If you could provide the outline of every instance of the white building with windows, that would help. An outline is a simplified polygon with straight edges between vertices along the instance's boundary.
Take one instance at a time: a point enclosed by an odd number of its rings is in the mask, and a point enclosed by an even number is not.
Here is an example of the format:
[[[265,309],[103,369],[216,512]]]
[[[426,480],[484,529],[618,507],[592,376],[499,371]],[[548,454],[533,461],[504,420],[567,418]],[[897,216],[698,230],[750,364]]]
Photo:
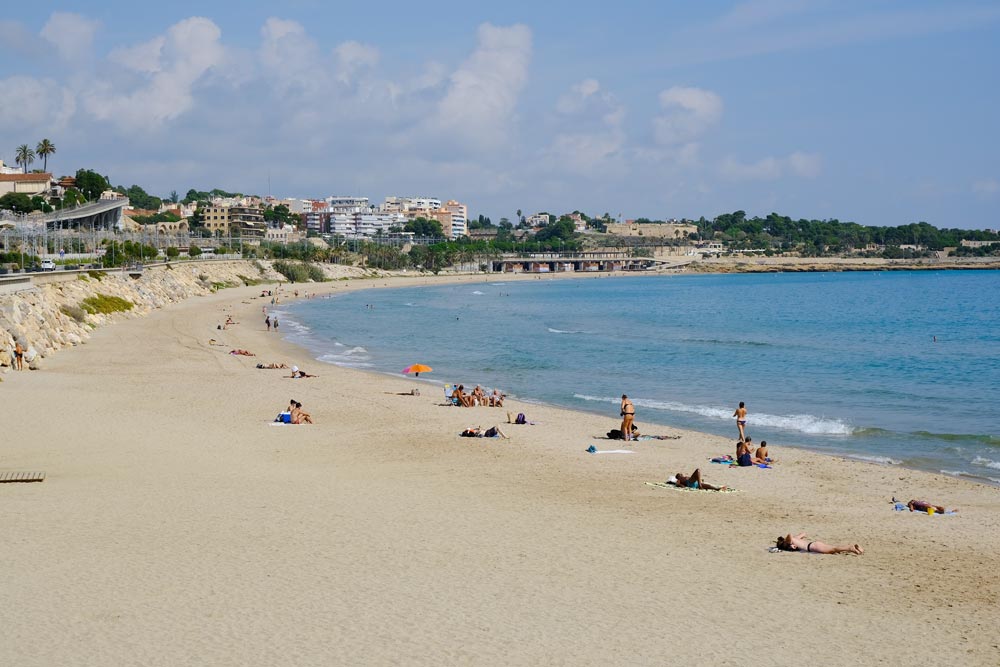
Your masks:
[[[334,196],[324,198],[329,212],[335,214],[349,214],[357,212],[369,213],[372,209],[368,197]]]
[[[388,234],[393,227],[402,228],[407,222],[406,217],[399,213],[365,213],[364,212],[330,214],[330,233],[348,238],[360,238],[373,237],[380,231],[384,234]]]
[[[541,227],[549,224],[549,214],[547,213],[541,212],[527,217],[525,221],[530,227]]]
[[[413,209],[436,210],[441,208],[441,200],[436,198],[422,197],[409,197],[387,196],[384,200],[383,204],[379,207],[382,213],[402,213]]]
[[[468,235],[468,207],[454,200],[449,200],[440,208],[451,213],[451,221],[450,230],[444,230],[447,234],[450,231],[449,238],[454,239],[459,237]]]

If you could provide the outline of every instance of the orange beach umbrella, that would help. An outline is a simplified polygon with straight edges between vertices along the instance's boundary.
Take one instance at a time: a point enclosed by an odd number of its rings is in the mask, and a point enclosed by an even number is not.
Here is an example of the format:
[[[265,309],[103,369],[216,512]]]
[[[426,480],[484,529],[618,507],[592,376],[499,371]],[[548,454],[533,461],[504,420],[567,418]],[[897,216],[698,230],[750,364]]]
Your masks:
[[[414,373],[417,375],[422,372],[430,372],[434,369],[428,366],[420,364],[415,364],[406,368],[401,372],[404,374]]]

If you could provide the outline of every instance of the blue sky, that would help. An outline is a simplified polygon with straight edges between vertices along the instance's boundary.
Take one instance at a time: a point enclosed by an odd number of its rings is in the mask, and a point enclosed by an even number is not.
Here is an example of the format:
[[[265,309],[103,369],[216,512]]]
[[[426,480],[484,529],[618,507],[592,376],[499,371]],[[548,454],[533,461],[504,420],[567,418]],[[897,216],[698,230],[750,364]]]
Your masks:
[[[994,2],[780,0],[737,2],[625,2],[589,7],[577,2],[508,2],[484,9],[467,2],[406,3],[216,2],[129,3],[107,0],[100,3],[21,3],[5,8],[0,24],[0,159],[13,164],[15,146],[48,138],[58,147],[49,167],[59,175],[87,166],[108,175],[114,184],[139,184],[156,195],[215,187],[267,194],[295,197],[416,195],[454,198],[493,218],[542,210],[657,218],[713,216],[736,209],[891,226],[924,220],[940,227],[1000,228],[1000,5]]]

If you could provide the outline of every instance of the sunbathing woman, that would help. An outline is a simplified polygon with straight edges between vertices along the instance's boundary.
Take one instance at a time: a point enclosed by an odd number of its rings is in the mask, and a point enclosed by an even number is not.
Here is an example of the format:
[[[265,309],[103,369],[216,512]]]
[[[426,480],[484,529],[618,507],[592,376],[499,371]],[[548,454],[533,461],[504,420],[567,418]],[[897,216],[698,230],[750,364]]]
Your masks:
[[[715,491],[723,491],[728,490],[726,486],[719,487],[708,484],[703,481],[701,476],[700,469],[696,469],[690,476],[685,475],[681,473],[677,473],[672,480],[668,480],[668,483],[672,483],[679,487],[686,487],[696,489]]]
[[[907,504],[907,508],[911,511],[917,511],[926,512],[932,508],[938,513],[943,514],[947,513],[949,511],[946,507],[934,505],[925,501],[911,499]],[[951,510],[957,512],[957,509]]]
[[[286,369],[289,367],[283,363],[277,364],[279,363],[273,363],[265,364],[259,363],[255,368],[262,369]]]
[[[248,351],[244,349],[235,349],[230,351],[230,354],[244,356],[256,356],[255,354]]]
[[[864,553],[863,549],[857,544],[846,546],[837,546],[831,545],[818,541],[809,541],[804,532],[794,536],[790,534],[776,538],[776,547],[781,550],[798,551],[810,553],[829,554],[849,553],[860,555]]]

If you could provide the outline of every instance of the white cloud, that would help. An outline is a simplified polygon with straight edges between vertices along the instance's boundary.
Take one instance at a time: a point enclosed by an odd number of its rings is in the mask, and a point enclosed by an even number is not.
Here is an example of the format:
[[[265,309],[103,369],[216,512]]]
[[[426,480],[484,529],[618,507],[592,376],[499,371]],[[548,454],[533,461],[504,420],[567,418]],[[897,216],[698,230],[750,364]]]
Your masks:
[[[723,105],[721,97],[714,92],[698,88],[676,86],[660,92],[659,101],[663,113],[653,119],[654,135],[660,145],[671,145],[689,142],[700,137],[707,129],[719,121],[722,115]]]
[[[121,88],[108,82],[97,84],[84,97],[86,109],[97,119],[109,121],[129,131],[153,130],[189,111],[195,105],[194,88],[205,75],[225,61],[225,51],[220,42],[221,32],[217,25],[207,18],[191,17],[171,26],[164,35],[137,46],[119,51],[115,57],[118,62],[127,53],[139,54],[135,69],[143,75],[139,85],[130,91],[121,92]]]
[[[161,35],[147,42],[129,47],[123,47],[113,50],[108,56],[109,61],[113,62],[133,71],[153,74],[161,70],[161,61],[163,49],[166,43],[166,38]]]
[[[816,178],[820,173],[822,169],[822,160],[820,155],[800,152],[794,152],[786,158],[789,170],[795,175],[806,178]]]
[[[324,61],[317,44],[307,33],[304,27],[298,22],[269,17],[261,29],[262,42],[259,52],[259,58],[264,74],[282,95],[294,94],[317,95],[329,88],[329,63]]]
[[[814,178],[818,176],[822,167],[822,161],[820,155],[798,152],[794,152],[784,157],[776,157],[770,156],[751,163],[743,163],[730,156],[724,159],[720,166],[720,172],[723,177],[736,181],[753,181],[776,180],[787,175],[791,175],[806,178]]]
[[[15,76],[0,80],[2,99],[0,105],[0,124],[4,129],[33,130],[48,134],[64,128],[76,110],[76,98],[70,90],[51,79],[38,79],[21,76]]]
[[[95,33],[100,26],[99,22],[74,13],[62,12],[54,12],[41,30],[40,35],[51,43],[63,59],[70,63],[77,63],[90,57]]]
[[[577,113],[584,109],[589,100],[599,93],[600,89],[600,83],[595,79],[590,78],[584,80],[577,84],[573,85],[568,93],[564,93],[558,100],[556,108],[558,112],[566,114]]]
[[[986,178],[974,182],[972,188],[975,193],[986,196],[991,196],[1000,193],[1000,181],[993,178]]]
[[[622,128],[625,116],[625,109],[610,92],[603,90],[599,81],[589,77],[574,85],[557,100],[556,110],[560,115],[560,131],[554,137],[543,158],[554,163],[559,169],[565,169],[581,174],[606,177],[623,173],[623,152],[626,142],[626,135]]]
[[[439,129],[448,132],[470,144],[485,147],[499,147],[508,136],[519,95],[526,81],[532,50],[532,33],[526,25],[503,27],[487,23],[479,26],[477,48],[451,76],[447,92],[438,105],[436,123]]]
[[[355,41],[347,41],[334,48],[338,63],[338,79],[344,83],[349,83],[355,78],[355,74],[360,70],[374,67],[379,63],[380,55],[378,48]]]

